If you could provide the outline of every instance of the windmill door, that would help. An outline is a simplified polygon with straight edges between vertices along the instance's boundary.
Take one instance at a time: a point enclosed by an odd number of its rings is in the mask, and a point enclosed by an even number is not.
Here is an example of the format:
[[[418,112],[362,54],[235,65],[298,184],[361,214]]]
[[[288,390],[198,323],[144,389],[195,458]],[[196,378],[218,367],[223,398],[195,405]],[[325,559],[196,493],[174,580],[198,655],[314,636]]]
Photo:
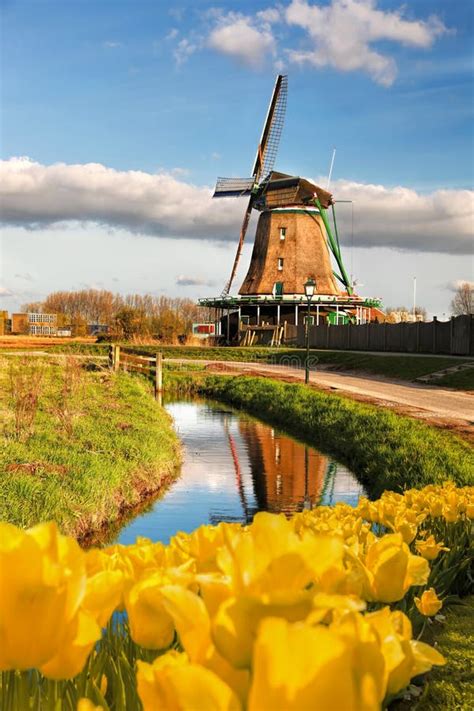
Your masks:
[[[274,288],[274,295],[277,296],[283,296],[283,282],[276,282]]]

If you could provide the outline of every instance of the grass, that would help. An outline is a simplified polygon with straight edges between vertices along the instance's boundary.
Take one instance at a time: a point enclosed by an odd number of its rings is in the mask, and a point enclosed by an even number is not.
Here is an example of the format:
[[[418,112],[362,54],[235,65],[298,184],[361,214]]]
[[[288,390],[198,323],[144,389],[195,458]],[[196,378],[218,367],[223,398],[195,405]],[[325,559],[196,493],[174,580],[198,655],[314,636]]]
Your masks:
[[[444,387],[472,391],[474,390],[474,367],[449,374],[432,382],[435,384]]]
[[[72,389],[67,387],[64,363],[38,363],[38,359],[25,360],[12,366],[6,358],[0,364],[0,408],[3,424],[0,436],[0,519],[24,527],[46,520],[55,520],[63,531],[81,537],[99,529],[109,522],[117,521],[127,509],[138,504],[148,495],[159,490],[162,485],[173,476],[180,457],[179,444],[168,415],[152,398],[148,383],[126,374],[112,374],[104,370],[91,371],[80,368],[80,377]],[[42,385],[33,424],[28,431],[15,428],[13,398],[10,392],[9,371],[12,367],[25,369],[43,367]]]
[[[447,664],[443,667],[435,667],[431,670],[422,697],[408,705],[404,702],[397,702],[391,707],[391,711],[439,711],[471,711],[474,707],[474,652],[472,644],[474,637],[474,596],[463,599],[462,604],[452,604],[446,612],[446,622],[441,626],[436,624],[430,638],[425,640],[431,644],[436,643],[437,649],[445,656]]]
[[[366,487],[371,496],[377,497],[386,489],[400,491],[412,487],[421,487],[451,479],[460,486],[474,483],[474,451],[466,442],[452,434],[432,428],[418,421],[375,406],[357,402],[332,393],[323,393],[298,384],[289,384],[270,379],[245,376],[207,376],[203,373],[176,375],[166,374],[165,387],[188,392],[198,392],[208,397],[224,401],[235,407],[243,409],[334,456],[349,467]]]
[[[464,359],[447,356],[436,356],[370,353],[360,353],[341,351],[311,350],[312,355],[317,356],[320,365],[334,369],[346,370],[410,381],[422,376],[465,362]],[[291,348],[273,349],[269,348],[213,347],[176,346],[135,346],[123,344],[136,352],[151,353],[161,350],[166,358],[174,358],[206,360],[239,361],[275,364],[293,362],[296,358],[303,365],[305,356],[304,349]],[[69,343],[52,346],[48,351],[81,354],[107,355],[108,345],[104,343],[93,344]],[[436,380],[434,384],[469,390],[474,389],[474,369],[459,378],[450,375],[451,380]]]

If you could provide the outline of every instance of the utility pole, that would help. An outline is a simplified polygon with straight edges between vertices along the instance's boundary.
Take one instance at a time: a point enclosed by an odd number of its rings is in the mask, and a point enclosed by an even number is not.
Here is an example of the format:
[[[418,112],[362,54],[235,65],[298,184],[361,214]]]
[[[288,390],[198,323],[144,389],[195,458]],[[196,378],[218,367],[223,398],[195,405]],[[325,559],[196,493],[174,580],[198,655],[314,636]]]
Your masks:
[[[416,276],[414,276],[413,279],[413,318],[415,322],[416,320]]]

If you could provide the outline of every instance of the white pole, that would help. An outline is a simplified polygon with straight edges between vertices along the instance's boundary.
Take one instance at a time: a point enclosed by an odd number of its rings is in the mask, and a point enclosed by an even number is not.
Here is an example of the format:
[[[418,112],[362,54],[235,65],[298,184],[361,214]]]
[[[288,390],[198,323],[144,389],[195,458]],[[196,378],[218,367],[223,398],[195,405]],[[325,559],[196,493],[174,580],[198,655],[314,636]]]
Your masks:
[[[327,189],[329,189],[330,184],[331,180],[334,163],[336,152],[336,148],[333,149],[329,172],[327,185]]]
[[[413,279],[413,320],[416,321],[416,276],[414,276]]]

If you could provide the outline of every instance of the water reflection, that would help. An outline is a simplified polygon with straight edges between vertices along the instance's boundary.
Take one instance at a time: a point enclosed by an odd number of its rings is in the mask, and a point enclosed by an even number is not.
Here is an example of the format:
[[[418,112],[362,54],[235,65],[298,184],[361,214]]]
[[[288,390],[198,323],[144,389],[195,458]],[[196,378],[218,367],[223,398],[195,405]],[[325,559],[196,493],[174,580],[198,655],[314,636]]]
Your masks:
[[[138,516],[121,531],[119,539],[123,543],[132,543],[138,535],[166,542],[179,530],[190,531],[202,524],[223,521],[250,522],[257,511],[263,510],[290,513],[321,504],[331,504],[341,500],[355,504],[364,490],[347,468],[319,452],[242,413],[233,411],[219,404],[202,401],[181,401],[168,404],[167,408],[173,418],[184,448],[184,458],[181,475],[164,496],[154,504],[150,510]]]

